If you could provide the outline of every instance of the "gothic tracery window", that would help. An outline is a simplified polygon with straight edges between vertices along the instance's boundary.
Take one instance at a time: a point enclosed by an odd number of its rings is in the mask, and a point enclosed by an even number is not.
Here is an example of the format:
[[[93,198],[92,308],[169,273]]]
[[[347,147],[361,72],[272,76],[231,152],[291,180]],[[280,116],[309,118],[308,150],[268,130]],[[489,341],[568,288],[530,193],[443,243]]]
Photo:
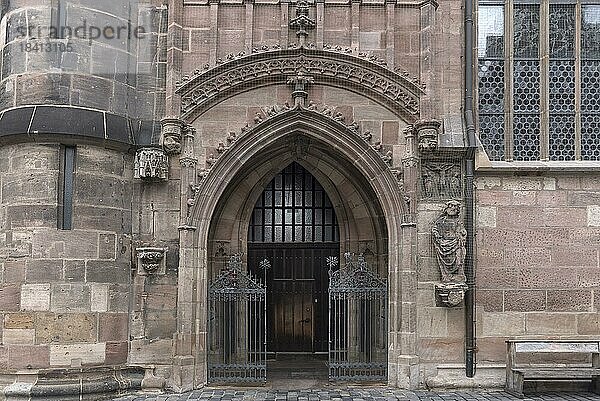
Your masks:
[[[548,160],[555,161],[600,160],[600,2],[593,0],[480,0],[478,8],[478,106],[480,139],[490,159],[498,161],[525,161]]]

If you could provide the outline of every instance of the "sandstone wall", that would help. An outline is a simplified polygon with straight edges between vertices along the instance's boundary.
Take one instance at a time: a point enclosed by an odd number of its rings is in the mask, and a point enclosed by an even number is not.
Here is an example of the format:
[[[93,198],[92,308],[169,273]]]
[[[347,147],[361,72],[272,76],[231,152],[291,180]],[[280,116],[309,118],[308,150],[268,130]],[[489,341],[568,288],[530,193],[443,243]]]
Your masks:
[[[600,288],[599,244],[600,240],[600,180],[593,174],[548,173],[543,175],[497,175],[486,173],[479,174],[476,180],[477,218],[477,278],[478,360],[482,363],[505,362],[505,338],[522,335],[559,336],[596,335],[600,332],[599,294]]]
[[[0,349],[0,365],[2,373],[33,372],[37,369],[126,364],[128,355],[128,317],[130,312],[132,207],[132,156],[92,146],[79,146],[77,150],[73,205],[73,230],[57,230],[59,163],[59,145],[21,144],[3,147],[0,162],[0,266],[1,270],[0,303],[2,342]]]

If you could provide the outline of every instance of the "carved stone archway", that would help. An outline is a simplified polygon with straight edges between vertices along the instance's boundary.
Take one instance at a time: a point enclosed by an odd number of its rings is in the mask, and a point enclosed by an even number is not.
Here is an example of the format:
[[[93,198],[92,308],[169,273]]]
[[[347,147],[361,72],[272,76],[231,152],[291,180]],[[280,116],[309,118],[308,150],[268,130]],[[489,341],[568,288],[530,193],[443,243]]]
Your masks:
[[[390,289],[388,327],[389,331],[388,376],[389,384],[414,388],[418,370],[416,352],[416,323],[414,318],[416,299],[416,258],[414,247],[416,240],[416,226],[406,221],[409,211],[396,176],[382,158],[365,140],[342,124],[324,115],[299,107],[275,116],[245,132],[214,164],[200,184],[186,225],[182,225],[178,307],[178,329],[176,349],[176,365],[194,364],[194,374],[186,380],[179,376],[182,387],[196,387],[206,382],[206,303],[211,227],[225,198],[242,205],[252,201],[252,194],[281,166],[291,160],[301,160],[318,176],[329,176],[332,189],[339,189],[344,182],[357,192],[358,205],[365,204],[365,209],[379,220],[387,235],[385,250]],[[245,230],[241,222],[231,225],[232,234]],[[174,375],[185,371],[176,367]],[[298,140],[308,142],[307,146],[302,145]],[[341,213],[349,213],[346,207]]]
[[[342,88],[365,96],[382,105],[410,124],[419,119],[419,99],[423,92],[423,87],[405,74],[401,75],[375,62],[344,53],[299,47],[294,49],[274,50],[242,56],[231,60],[204,71],[197,70],[193,76],[185,76],[180,83],[176,93],[181,96],[181,118],[190,121],[217,103],[246,90],[253,89],[268,85],[285,84],[289,78],[301,74],[311,76],[314,80],[314,84]]]

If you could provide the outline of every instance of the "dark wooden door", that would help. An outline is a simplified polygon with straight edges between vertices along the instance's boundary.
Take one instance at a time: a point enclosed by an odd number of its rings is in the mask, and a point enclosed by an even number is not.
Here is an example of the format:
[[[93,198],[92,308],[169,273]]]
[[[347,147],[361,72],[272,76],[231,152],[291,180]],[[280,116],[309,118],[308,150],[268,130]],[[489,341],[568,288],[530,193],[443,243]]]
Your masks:
[[[263,278],[265,273],[258,268],[260,261],[266,258],[272,265],[271,270],[266,273],[267,287],[267,351],[272,352],[326,352],[328,348],[328,271],[326,263],[327,256],[339,256],[339,243],[312,244],[249,244],[248,263],[251,273]]]
[[[339,227],[333,205],[324,188],[303,166],[294,162],[274,177],[256,202],[248,227],[248,268],[251,273],[266,280],[267,292],[267,349],[271,352],[315,352],[328,350],[328,269],[326,263],[327,256],[339,256]],[[260,271],[259,266],[262,259],[268,259],[272,267],[267,273]]]

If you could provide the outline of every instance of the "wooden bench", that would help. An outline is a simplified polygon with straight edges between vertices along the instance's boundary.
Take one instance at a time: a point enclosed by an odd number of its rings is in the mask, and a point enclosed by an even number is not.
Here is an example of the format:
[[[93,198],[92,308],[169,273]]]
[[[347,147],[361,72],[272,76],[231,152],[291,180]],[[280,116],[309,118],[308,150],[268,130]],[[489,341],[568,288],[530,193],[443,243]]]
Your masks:
[[[592,380],[592,391],[600,395],[600,338],[598,339],[513,339],[507,340],[506,391],[523,398],[523,385],[525,380]],[[561,366],[551,365],[554,361],[548,361],[548,365],[528,364],[524,365],[517,363],[517,354],[527,354],[531,355],[536,353],[560,354],[591,354],[592,366],[581,366],[581,364],[562,364]]]

